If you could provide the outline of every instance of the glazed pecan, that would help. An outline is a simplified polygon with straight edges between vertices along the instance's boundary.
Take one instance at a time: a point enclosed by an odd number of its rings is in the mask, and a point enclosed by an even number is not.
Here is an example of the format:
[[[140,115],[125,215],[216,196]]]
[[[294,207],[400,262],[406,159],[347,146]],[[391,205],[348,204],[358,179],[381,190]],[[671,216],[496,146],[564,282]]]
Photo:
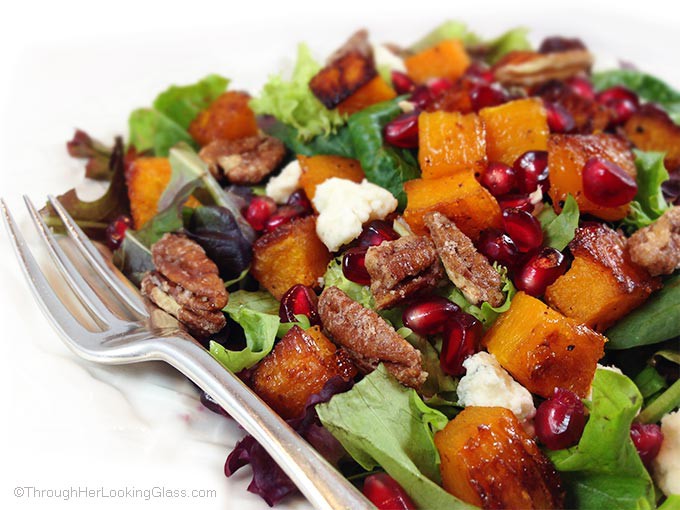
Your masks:
[[[628,250],[633,262],[647,269],[652,276],[670,274],[680,267],[680,206],[675,206],[664,213],[660,218],[650,225],[635,232],[628,241]]]
[[[443,275],[434,244],[428,237],[418,236],[405,236],[393,241],[386,241],[377,246],[369,248],[365,257],[365,266],[371,278],[371,291],[375,299],[377,308],[382,309],[391,307],[419,291],[436,286]]]
[[[505,85],[531,86],[551,80],[562,80],[583,72],[589,72],[593,62],[593,55],[585,49],[574,49],[572,50],[548,53],[542,53],[527,51],[516,51],[509,53],[496,64],[492,70],[497,81]]]
[[[319,313],[325,328],[333,339],[339,344],[344,347],[362,372],[367,373],[373,371],[381,362],[393,376],[403,384],[418,389],[427,377],[427,372],[423,371],[421,353],[405,340],[383,319],[375,312],[366,308],[350,298],[342,291],[336,287],[326,287],[320,296],[318,305]]]
[[[173,234],[166,234],[152,246],[152,258],[156,269],[145,276],[141,283],[142,293],[158,306],[184,323],[192,334],[203,337],[216,333],[222,329],[226,323],[222,310],[228,302],[228,294],[219,275],[217,267],[206,255],[203,249],[195,242],[181,235]]]
[[[502,283],[500,275],[483,255],[478,252],[469,238],[457,228],[455,224],[439,212],[433,212],[425,215],[425,223],[431,235],[446,272],[450,279],[470,303],[477,305],[483,302],[488,302],[493,306],[498,306],[503,303],[504,297],[501,291]]]
[[[279,139],[265,135],[257,135],[233,140],[215,140],[201,149],[199,156],[207,163],[212,174],[219,179],[226,178],[229,182],[237,184],[255,184],[260,182],[280,165],[285,155],[285,146]]]

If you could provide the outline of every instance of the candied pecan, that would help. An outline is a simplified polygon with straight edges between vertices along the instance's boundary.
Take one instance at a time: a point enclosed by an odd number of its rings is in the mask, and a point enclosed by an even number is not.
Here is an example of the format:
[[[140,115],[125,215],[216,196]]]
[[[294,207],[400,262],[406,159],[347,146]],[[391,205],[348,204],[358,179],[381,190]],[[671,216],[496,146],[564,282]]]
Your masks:
[[[628,248],[632,261],[647,269],[651,275],[655,276],[665,274],[669,274],[680,268],[680,206],[675,206],[664,213],[660,218],[650,225],[635,232],[628,241]]]
[[[593,55],[586,50],[580,48],[571,50],[544,54],[530,51],[516,51],[509,53],[498,62],[492,69],[496,80],[505,85],[531,86],[554,79],[562,80],[583,72],[588,72],[593,64]]]
[[[418,389],[428,376],[427,372],[423,371],[421,353],[400,336],[390,325],[375,312],[362,306],[336,287],[326,287],[319,298],[319,313],[325,328],[333,339],[346,350],[360,369],[365,373],[372,371],[382,362],[389,372],[403,384]]]
[[[257,135],[233,140],[215,140],[201,149],[199,156],[207,163],[212,174],[218,179],[225,178],[231,183],[240,184],[255,184],[260,182],[280,165],[286,153],[284,144],[276,138],[266,135]]]
[[[152,246],[152,258],[156,269],[145,276],[141,284],[142,293],[158,306],[175,317],[187,326],[190,332],[201,337],[216,333],[222,329],[226,323],[222,310],[228,302],[228,294],[220,277],[215,263],[208,258],[203,250],[198,244],[183,236],[175,234],[166,234]]]
[[[430,233],[447,274],[455,286],[459,288],[467,300],[473,304],[478,305],[483,302],[488,302],[493,306],[500,306],[504,300],[501,277],[484,256],[478,252],[469,238],[457,228],[455,224],[439,212],[433,212],[425,216],[425,223]]]
[[[371,278],[371,291],[376,301],[377,308],[382,309],[391,307],[412,295],[424,289],[436,286],[443,275],[434,245],[428,237],[420,236],[405,236],[393,241],[386,241],[377,246],[369,247],[365,257],[365,266]]]

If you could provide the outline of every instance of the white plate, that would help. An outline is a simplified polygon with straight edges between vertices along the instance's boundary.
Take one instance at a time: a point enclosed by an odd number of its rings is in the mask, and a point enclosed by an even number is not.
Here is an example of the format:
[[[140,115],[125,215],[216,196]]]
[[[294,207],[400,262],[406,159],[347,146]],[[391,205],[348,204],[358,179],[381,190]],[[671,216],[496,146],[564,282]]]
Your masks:
[[[165,2],[154,6],[133,2],[117,2],[95,9],[92,2],[63,2],[19,7],[0,32],[3,63],[0,85],[4,106],[0,120],[0,189],[27,228],[26,216],[21,209],[20,194],[27,193],[39,204],[47,193],[58,193],[82,182],[82,164],[67,157],[64,145],[77,126],[108,143],[116,133],[125,133],[127,114],[135,107],[146,105],[170,83],[190,83],[215,71],[233,79],[233,87],[257,90],[269,74],[292,60],[297,41],[306,40],[318,55],[324,56],[360,25],[369,27],[375,41],[410,42],[445,18],[460,18],[487,37],[520,24],[532,28],[535,41],[549,34],[578,35],[611,63],[620,57],[679,85],[680,74],[676,64],[678,10],[659,2],[646,2],[637,9],[618,2],[571,2],[568,10],[545,2],[491,2],[412,2],[374,3],[347,0],[325,4],[255,3],[234,8],[228,2]],[[215,491],[215,496],[199,499],[126,497],[129,508],[266,508],[261,499],[245,491],[250,477],[245,468],[229,481],[222,474],[224,459],[241,434],[235,424],[201,408],[191,385],[166,367],[157,364],[111,368],[82,363],[66,350],[36,307],[6,241],[0,242],[0,376],[2,380],[2,465],[8,468],[0,479],[2,508],[77,507],[120,508],[121,501],[106,498],[88,499],[82,494],[66,503],[28,488],[21,499],[14,496],[15,487],[96,489],[203,489]],[[301,499],[291,499],[283,507],[307,507]]]

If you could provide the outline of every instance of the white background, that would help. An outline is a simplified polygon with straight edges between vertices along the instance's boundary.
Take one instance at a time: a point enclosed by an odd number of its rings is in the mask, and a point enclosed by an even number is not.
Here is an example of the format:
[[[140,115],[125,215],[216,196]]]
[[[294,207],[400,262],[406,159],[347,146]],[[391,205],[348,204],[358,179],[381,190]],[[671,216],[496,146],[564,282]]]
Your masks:
[[[66,155],[64,144],[78,126],[107,142],[117,133],[125,133],[128,113],[135,107],[148,105],[156,94],[171,83],[188,83],[214,71],[233,79],[233,87],[257,90],[269,74],[291,61],[297,41],[307,41],[319,57],[328,53],[355,29],[367,25],[375,41],[411,42],[447,17],[461,19],[487,37],[520,24],[531,28],[535,42],[550,34],[580,36],[612,65],[621,57],[680,86],[678,61],[680,18],[675,2],[574,1],[512,2],[350,1],[282,2],[178,1],[150,2],[124,0],[111,2],[71,1],[4,3],[0,30],[0,195],[7,199],[27,231],[29,226],[19,198],[26,192],[39,204],[47,193],[58,193],[82,182],[82,167]],[[200,409],[191,385],[158,365],[106,369],[79,362],[65,349],[35,307],[2,230],[0,234],[0,386],[1,390],[0,501],[2,508],[192,508],[267,508],[261,500],[245,491],[249,477],[245,470],[229,482],[222,475],[223,461],[238,435],[236,425]],[[217,497],[201,500],[83,500],[67,501],[14,498],[13,491],[17,485],[53,489],[69,486],[210,489],[217,491]],[[294,499],[290,506],[304,505]]]

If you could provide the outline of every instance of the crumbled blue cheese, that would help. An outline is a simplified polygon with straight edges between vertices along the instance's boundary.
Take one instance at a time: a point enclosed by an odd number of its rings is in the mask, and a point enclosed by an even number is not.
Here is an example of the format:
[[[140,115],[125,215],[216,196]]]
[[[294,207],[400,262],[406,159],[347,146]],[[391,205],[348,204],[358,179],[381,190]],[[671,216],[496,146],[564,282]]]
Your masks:
[[[316,224],[317,235],[331,252],[337,251],[341,246],[352,241],[361,233],[363,224],[370,220],[383,219],[397,208],[398,202],[389,191],[366,180],[359,184],[349,180],[332,177],[317,186],[313,202],[315,208],[319,213]]]
[[[277,203],[281,204],[285,203],[292,193],[300,187],[299,182],[302,171],[299,162],[295,159],[285,166],[279,175],[272,177],[267,184],[265,190],[266,195],[271,198]]]
[[[383,45],[373,45],[373,51],[376,68],[384,67],[390,70],[394,70],[402,72],[406,72],[406,68],[403,59],[394,54],[390,49]]]
[[[663,440],[660,451],[655,460],[653,466],[654,479],[665,495],[680,494],[680,411],[665,414],[661,421],[661,430],[663,434]]]
[[[534,417],[536,411],[531,393],[524,387],[513,379],[500,365],[494,356],[486,352],[479,352],[463,361],[463,365],[466,369],[466,373],[461,379],[458,385],[457,390],[460,405],[464,406],[501,407],[506,408],[513,412],[521,422]]]

